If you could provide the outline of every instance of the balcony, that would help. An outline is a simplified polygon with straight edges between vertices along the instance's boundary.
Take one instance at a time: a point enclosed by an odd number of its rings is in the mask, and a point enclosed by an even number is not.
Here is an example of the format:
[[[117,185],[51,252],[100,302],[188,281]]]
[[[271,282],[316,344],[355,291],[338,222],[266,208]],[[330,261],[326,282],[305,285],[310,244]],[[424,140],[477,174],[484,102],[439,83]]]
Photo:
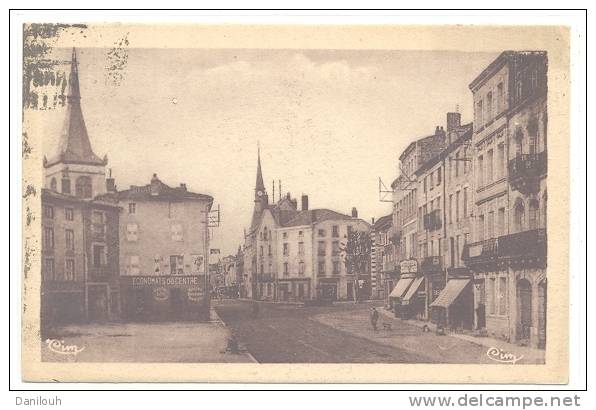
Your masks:
[[[442,227],[441,214],[441,209],[436,209],[431,212],[424,215],[423,218],[423,225],[425,230],[431,231],[439,229]]]
[[[430,256],[420,259],[420,268],[422,272],[426,273],[430,273],[439,272],[443,270],[442,257],[440,256]]]
[[[535,229],[537,230],[524,231],[517,233],[499,237],[499,247],[498,252],[500,257],[513,258],[546,258],[547,246],[546,233],[546,229]]]
[[[509,181],[513,188],[525,193],[530,192],[535,192],[539,187],[540,176],[541,177],[547,173],[547,151],[542,151],[544,152],[533,154],[521,154],[510,160],[508,164]]]
[[[508,260],[513,261],[539,262],[542,266],[546,260],[546,250],[547,242],[545,229],[536,229],[498,237],[465,245],[462,257],[468,266],[476,266],[486,264],[495,263]]]

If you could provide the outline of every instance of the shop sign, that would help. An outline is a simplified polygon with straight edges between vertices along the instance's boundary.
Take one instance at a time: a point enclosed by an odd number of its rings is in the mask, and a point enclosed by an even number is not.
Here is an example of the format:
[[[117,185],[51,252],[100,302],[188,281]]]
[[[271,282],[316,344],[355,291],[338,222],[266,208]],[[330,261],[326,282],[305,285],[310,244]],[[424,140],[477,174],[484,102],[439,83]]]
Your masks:
[[[405,260],[400,262],[400,271],[402,274],[405,273],[417,273],[417,261],[413,259],[408,259],[410,260]]]
[[[200,302],[204,296],[203,293],[202,289],[198,287],[192,287],[187,289],[187,296],[190,301],[196,302]]]
[[[153,290],[153,295],[155,300],[158,301],[164,301],[168,300],[169,296],[169,294],[168,289],[167,289],[163,287],[158,287],[154,289]]]
[[[198,276],[135,276],[130,278],[132,287],[168,287],[195,286],[201,286],[202,278]]]

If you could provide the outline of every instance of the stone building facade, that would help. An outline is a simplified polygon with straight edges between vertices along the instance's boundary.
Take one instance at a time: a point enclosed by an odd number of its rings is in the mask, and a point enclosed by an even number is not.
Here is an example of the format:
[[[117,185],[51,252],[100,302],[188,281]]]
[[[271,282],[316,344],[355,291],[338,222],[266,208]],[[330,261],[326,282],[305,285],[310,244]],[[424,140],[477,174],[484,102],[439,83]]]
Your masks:
[[[42,207],[42,242],[41,321],[42,329],[58,324],[82,321],[102,321],[116,319],[120,317],[120,302],[118,276],[119,254],[119,206],[99,199],[101,195],[113,188],[113,180],[105,177],[106,173],[107,157],[100,158],[93,151],[82,112],[76,52],[73,48],[71,67],[68,83],[66,114],[56,153],[48,159],[44,156],[44,186],[41,197]]]
[[[476,302],[486,314],[475,319],[485,325],[489,334],[511,341],[544,347],[546,343],[546,216],[547,193],[546,188],[547,163],[546,136],[547,122],[546,99],[547,61],[545,52],[515,52],[505,51],[469,85],[474,96],[476,124],[473,138],[476,203],[474,241],[466,250],[467,264],[474,270],[476,283]]]

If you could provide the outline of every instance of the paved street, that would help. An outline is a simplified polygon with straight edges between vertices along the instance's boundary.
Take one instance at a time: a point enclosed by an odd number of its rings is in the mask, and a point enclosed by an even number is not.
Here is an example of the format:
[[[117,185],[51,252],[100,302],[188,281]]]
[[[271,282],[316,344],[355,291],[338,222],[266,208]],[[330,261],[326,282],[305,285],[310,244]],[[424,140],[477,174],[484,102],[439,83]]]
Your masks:
[[[217,312],[257,361],[264,363],[445,363],[483,363],[500,365],[487,356],[487,347],[451,336],[438,336],[433,333],[423,333],[421,328],[403,321],[382,315],[379,321],[379,330],[374,333],[369,322],[370,303],[358,304],[340,304],[322,307],[305,307],[288,305],[261,304],[258,318],[253,317],[249,302],[228,300],[219,302],[214,306]],[[383,323],[391,324],[391,330],[383,330]],[[529,363],[522,359],[519,363]]]
[[[366,317],[371,305],[365,304],[360,305],[346,304],[322,307],[304,307],[288,305],[261,304],[258,318],[253,317],[249,302],[225,300],[214,305],[216,311],[256,360],[263,363],[386,363],[429,362],[429,358],[406,350],[387,346],[379,343],[372,343],[364,337],[355,336],[321,323],[313,319],[317,314],[347,312],[360,312],[360,316]],[[369,328],[368,318],[359,324],[365,329]]]

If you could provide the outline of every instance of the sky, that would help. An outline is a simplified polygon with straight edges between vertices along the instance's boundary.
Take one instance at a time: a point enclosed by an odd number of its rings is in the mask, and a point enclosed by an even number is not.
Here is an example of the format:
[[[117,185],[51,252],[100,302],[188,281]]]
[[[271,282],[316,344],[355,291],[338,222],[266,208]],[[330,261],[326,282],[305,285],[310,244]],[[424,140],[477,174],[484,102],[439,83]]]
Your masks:
[[[152,49],[130,48],[117,85],[110,76],[108,48],[83,48],[77,50],[83,113],[93,148],[97,155],[107,155],[118,188],[148,184],[153,173],[171,187],[185,182],[189,190],[211,195],[221,210],[221,226],[213,229],[212,248],[221,248],[221,256],[235,252],[243,240],[243,229],[249,226],[253,207],[258,144],[260,144],[264,181],[271,199],[273,180],[281,180],[283,193],[289,192],[295,197],[308,194],[310,208],[328,208],[348,214],[354,206],[366,221],[391,213],[391,204],[379,201],[378,182],[380,176],[388,186],[398,173],[398,156],[412,140],[433,133],[437,125],[445,126],[446,112],[460,109],[463,123],[472,121],[472,96],[467,85],[499,54],[449,51],[349,50]],[[64,109],[33,112],[44,121],[43,150],[48,157],[54,154],[64,116]],[[70,49],[54,49],[54,58],[70,59]]]

